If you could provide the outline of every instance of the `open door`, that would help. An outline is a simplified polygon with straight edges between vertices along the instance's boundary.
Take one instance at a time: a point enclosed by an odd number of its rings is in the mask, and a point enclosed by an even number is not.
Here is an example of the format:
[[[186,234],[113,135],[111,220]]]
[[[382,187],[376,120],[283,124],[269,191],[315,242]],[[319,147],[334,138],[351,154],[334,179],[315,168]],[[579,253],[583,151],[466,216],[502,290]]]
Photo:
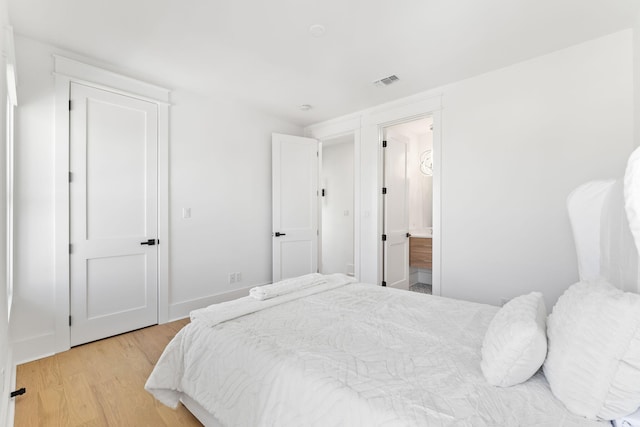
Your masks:
[[[397,138],[389,137],[383,144],[383,166],[384,170],[383,187],[383,285],[405,289],[409,288],[409,244],[408,221],[408,190],[407,167],[407,143]]]
[[[317,271],[318,255],[318,141],[314,139],[274,133],[272,137],[272,199],[273,221],[272,237],[273,255],[273,267],[272,278],[273,282]]]

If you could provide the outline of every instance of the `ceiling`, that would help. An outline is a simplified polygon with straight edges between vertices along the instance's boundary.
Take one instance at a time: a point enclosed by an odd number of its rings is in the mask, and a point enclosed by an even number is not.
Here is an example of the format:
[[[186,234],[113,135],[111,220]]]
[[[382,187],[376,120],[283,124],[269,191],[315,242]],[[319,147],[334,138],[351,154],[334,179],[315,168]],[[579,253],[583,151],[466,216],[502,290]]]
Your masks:
[[[183,89],[205,94],[230,96],[283,117],[300,125],[306,125],[470,77],[624,29],[632,26],[638,11],[638,0],[396,0],[392,2],[375,0],[9,0],[9,15],[16,34],[47,42],[110,65],[114,68],[172,89]],[[401,80],[388,87],[376,87],[372,82],[391,74],[397,75]],[[319,23],[327,29],[323,37],[312,37],[308,28]],[[312,105],[309,111],[300,111],[300,104]]]

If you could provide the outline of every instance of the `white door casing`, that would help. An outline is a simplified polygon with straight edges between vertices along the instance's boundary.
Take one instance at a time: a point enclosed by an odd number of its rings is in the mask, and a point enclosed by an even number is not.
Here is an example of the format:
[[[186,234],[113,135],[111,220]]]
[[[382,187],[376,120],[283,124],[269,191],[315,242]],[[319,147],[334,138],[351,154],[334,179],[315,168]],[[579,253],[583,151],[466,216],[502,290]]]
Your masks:
[[[272,239],[273,245],[273,267],[272,278],[273,282],[317,271],[318,259],[318,141],[314,139],[274,133],[272,137],[272,199],[273,221]]]
[[[70,202],[70,311],[72,319],[70,334],[72,346],[158,323],[158,246],[140,244],[158,236],[158,165],[158,104],[77,83],[71,83],[70,140],[69,156],[71,179],[69,186]]]
[[[409,249],[408,226],[408,209],[409,205],[408,196],[407,161],[407,143],[390,136],[386,141],[386,148],[383,148],[384,158],[384,170],[383,187],[387,193],[383,195],[383,210],[384,220],[383,233],[387,239],[383,241],[384,267],[383,279],[387,286],[408,289],[409,283]]]

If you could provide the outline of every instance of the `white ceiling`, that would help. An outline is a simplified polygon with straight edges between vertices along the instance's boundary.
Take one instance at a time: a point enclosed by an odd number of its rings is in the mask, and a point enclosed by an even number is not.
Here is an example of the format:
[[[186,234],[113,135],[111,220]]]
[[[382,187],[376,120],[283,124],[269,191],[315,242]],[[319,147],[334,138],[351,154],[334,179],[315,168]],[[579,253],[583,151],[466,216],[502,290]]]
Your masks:
[[[10,19],[16,33],[47,42],[109,64],[130,74],[173,89],[179,88],[210,94],[224,93],[304,125],[351,112],[476,75],[631,27],[638,11],[638,0],[221,0],[9,0]],[[371,82],[395,73],[401,80],[390,87],[375,87]],[[317,39],[307,32],[312,23],[326,26],[326,35]],[[297,108],[301,104],[310,104],[314,107],[305,113]]]

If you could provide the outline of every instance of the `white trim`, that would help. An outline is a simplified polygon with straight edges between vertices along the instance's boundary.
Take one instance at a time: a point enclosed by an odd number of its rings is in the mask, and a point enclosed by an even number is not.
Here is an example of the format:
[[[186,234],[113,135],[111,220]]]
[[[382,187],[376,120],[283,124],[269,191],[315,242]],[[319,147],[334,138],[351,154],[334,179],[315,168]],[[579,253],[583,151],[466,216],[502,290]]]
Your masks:
[[[158,323],[166,323],[169,319],[169,154],[169,103],[170,92],[166,89],[60,56],[54,54],[55,102],[55,238],[54,244],[55,256],[55,330],[54,339],[47,351],[61,352],[70,349],[70,331],[68,319],[70,311],[69,290],[69,184],[68,180],[69,164],[69,103],[71,82],[76,82],[144,100],[158,104],[158,239],[162,242],[158,247]]]
[[[165,104],[158,104],[158,218],[157,222],[158,226],[158,239],[160,242],[158,246],[158,318],[159,325],[169,321],[169,292],[170,286],[169,282],[170,278],[169,272],[170,254],[170,227],[169,208],[170,204],[169,157],[169,105]]]
[[[13,358],[15,365],[21,364],[53,355],[53,351],[56,339],[56,334],[51,332],[31,337],[18,341],[13,341]]]
[[[121,91],[127,94],[134,95],[138,98],[145,100],[153,100],[154,102],[169,103],[170,99],[170,90],[165,88],[142,81],[107,70],[75,60],[60,55],[54,54],[54,75],[65,77],[79,83],[87,83],[95,87],[109,88]]]
[[[255,286],[263,286],[261,285],[254,285],[249,287],[241,288],[223,293],[208,296],[172,304],[169,307],[169,321],[172,321],[188,317],[191,311],[209,306],[210,305],[228,301],[247,296],[249,295],[249,290]]]
[[[15,48],[13,27],[7,26],[5,29],[5,41],[4,52],[6,69],[7,91],[11,103],[14,107],[18,105],[17,92],[17,78],[16,65]]]
[[[320,140],[325,139],[331,139],[340,136],[352,133],[356,130],[360,129],[361,123],[361,116],[348,116],[333,120],[316,125],[313,125],[305,129],[305,136],[313,137]]]
[[[70,304],[69,297],[70,293],[69,282],[70,278],[69,261],[69,186],[68,178],[69,167],[69,115],[68,104],[70,96],[70,78],[59,76],[55,77],[55,165],[54,172],[55,204],[54,223],[55,231],[54,238],[55,268],[55,327],[56,335],[54,351],[61,352],[70,349],[70,329],[68,323],[68,318],[70,311]]]

